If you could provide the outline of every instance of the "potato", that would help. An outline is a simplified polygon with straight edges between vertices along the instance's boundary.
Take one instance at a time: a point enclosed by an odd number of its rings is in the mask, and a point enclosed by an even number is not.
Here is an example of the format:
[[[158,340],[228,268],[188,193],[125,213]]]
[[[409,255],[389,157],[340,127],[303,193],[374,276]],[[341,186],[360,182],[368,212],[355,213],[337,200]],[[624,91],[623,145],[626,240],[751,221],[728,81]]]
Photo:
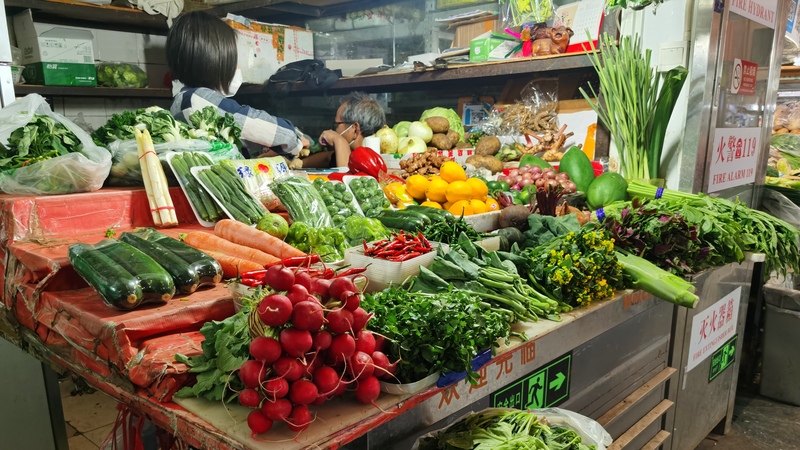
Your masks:
[[[454,147],[456,149],[464,149],[471,148],[470,144],[464,141],[457,141]]]
[[[459,133],[453,130],[448,130],[446,134],[447,134],[448,139],[449,138],[452,145],[451,148],[454,148],[460,141],[460,137]]]
[[[486,156],[493,156],[498,153],[501,147],[501,144],[498,138],[494,136],[485,136],[480,139],[475,147],[475,151],[477,155]]]
[[[485,168],[489,170],[494,174],[502,171],[504,167],[502,161],[493,156],[474,155],[467,158],[465,162],[474,166],[477,168]]]
[[[431,117],[424,120],[430,127],[434,133],[441,133],[443,134],[448,132],[450,126],[448,121],[445,117],[438,116],[434,117]]]
[[[446,134],[439,133],[435,133],[429,144],[429,145],[433,146],[440,150],[447,150],[451,149],[453,144],[450,140]]]

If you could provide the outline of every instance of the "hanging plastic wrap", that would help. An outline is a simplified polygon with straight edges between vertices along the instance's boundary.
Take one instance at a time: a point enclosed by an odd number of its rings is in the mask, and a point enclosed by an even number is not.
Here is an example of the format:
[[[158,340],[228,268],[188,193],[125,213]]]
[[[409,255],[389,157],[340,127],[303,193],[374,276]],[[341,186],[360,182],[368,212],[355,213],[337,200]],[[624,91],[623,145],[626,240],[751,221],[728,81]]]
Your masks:
[[[552,0],[501,0],[501,7],[503,23],[505,28],[521,27],[525,25],[532,25],[538,23],[543,23],[552,18],[555,9]]]

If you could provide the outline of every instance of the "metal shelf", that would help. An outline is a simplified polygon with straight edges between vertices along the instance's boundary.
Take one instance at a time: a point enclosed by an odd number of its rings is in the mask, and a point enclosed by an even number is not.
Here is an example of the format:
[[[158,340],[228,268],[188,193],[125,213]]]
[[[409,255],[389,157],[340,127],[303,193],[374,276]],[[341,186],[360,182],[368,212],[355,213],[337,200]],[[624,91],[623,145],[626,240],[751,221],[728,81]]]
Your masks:
[[[120,88],[98,87],[68,86],[19,85],[15,85],[14,90],[17,95],[26,95],[32,93],[36,93],[43,96],[97,97],[158,98],[173,98],[171,89],[167,88]]]
[[[490,78],[494,84],[498,81],[528,75],[538,75],[547,73],[591,68],[591,63],[586,53],[575,53],[566,55],[561,55],[504,61],[455,65],[450,68],[436,70],[430,69],[423,72],[395,72],[361,76],[345,77],[336,82],[327,92],[334,94],[360,90],[370,92],[393,92],[413,90],[428,89],[455,82],[461,83],[478,84],[486,83]],[[269,93],[265,85],[245,85],[239,90],[239,94],[256,95]],[[303,83],[295,83],[289,90],[294,94],[320,94],[316,90],[307,86]]]

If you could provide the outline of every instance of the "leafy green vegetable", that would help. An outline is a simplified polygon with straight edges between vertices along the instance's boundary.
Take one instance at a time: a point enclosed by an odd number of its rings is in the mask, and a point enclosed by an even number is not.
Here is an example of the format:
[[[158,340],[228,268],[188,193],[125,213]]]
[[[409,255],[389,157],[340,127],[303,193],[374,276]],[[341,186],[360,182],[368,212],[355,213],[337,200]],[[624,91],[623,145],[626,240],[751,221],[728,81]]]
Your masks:
[[[188,126],[174,118],[169,111],[153,105],[153,107],[113,114],[107,123],[95,131],[92,136],[95,142],[102,147],[116,140],[127,140],[134,139],[134,128],[140,123],[144,124],[150,133],[154,143],[172,142],[188,138]]]
[[[478,297],[463,291],[454,290],[431,294],[413,293],[399,289],[388,289],[381,292],[366,295],[362,303],[363,308],[375,314],[370,323],[370,330],[385,336],[390,342],[388,355],[392,360],[399,359],[396,376],[403,383],[417,381],[435,372],[467,372],[468,381],[477,383],[477,374],[472,371],[472,358],[481,351],[498,346],[498,339],[509,339],[511,331],[504,313],[493,308]]]
[[[479,241],[488,237],[488,235],[477,231],[461,217],[456,220],[451,222],[442,220],[438,221],[434,221],[423,230],[423,233],[427,239],[437,242],[449,244],[464,233],[471,241]]]
[[[82,144],[75,134],[63,125],[46,115],[35,114],[29,123],[13,131],[10,135],[6,146],[0,145],[0,171],[14,169],[71,153],[80,152],[82,148]]]
[[[525,239],[522,245],[523,248],[537,247],[550,241],[571,231],[575,232],[579,231],[581,227],[575,214],[569,214],[562,216],[555,217],[536,214],[530,214],[528,218],[529,229],[523,233]]]
[[[147,87],[148,83],[147,74],[138,66],[126,63],[102,63],[97,65],[97,81],[99,86],[114,87],[139,88]]]
[[[241,132],[241,127],[235,123],[233,115],[227,112],[221,117],[217,108],[212,106],[207,106],[201,110],[197,110],[188,118],[195,129],[189,129],[188,133],[190,137],[212,141],[221,140],[235,145],[240,148],[243,146],[240,140]]]
[[[303,222],[293,222],[289,228],[286,238],[286,242],[303,252],[313,254],[319,254],[323,262],[334,262],[344,260],[344,253],[348,247],[348,243],[342,230],[335,228],[327,227],[313,228],[309,225]]]
[[[463,126],[461,119],[455,111],[451,109],[440,107],[434,107],[423,112],[419,120],[424,122],[427,118],[440,116],[446,118],[450,125],[450,130],[456,131],[459,135],[459,140],[463,140],[465,132]]]
[[[343,229],[349,245],[353,246],[360,244],[365,241],[370,242],[386,238],[390,236],[390,232],[378,219],[361,217],[356,215],[346,218]]]

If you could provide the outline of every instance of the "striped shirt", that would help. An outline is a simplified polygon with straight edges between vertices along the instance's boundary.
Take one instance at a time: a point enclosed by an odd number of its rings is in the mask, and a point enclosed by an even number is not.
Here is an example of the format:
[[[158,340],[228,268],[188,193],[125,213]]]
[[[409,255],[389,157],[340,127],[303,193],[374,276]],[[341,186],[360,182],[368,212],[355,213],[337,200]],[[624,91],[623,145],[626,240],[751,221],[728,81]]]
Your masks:
[[[302,134],[290,121],[273,116],[264,111],[240,104],[234,100],[226,97],[211,89],[203,87],[199,88],[183,88],[175,97],[170,111],[174,118],[190,124],[189,118],[191,114],[208,106],[216,106],[220,114],[229,113],[233,114],[235,122],[242,127],[241,139],[247,148],[250,158],[254,158],[261,154],[265,153],[264,147],[268,147],[280,155],[292,160],[302,149],[301,138]]]

